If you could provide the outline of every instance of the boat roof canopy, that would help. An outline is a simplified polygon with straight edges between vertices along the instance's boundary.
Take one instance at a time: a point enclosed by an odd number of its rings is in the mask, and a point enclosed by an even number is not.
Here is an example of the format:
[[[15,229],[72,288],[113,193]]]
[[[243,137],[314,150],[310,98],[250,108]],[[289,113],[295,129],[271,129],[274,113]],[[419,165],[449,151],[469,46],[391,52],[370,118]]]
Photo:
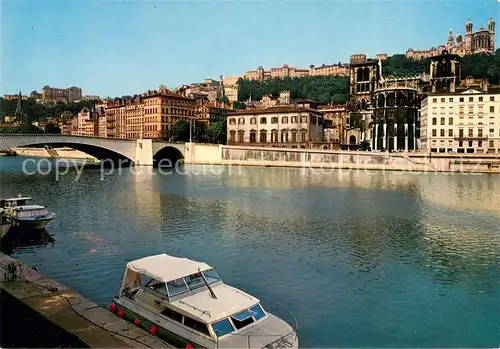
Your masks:
[[[143,274],[154,279],[165,283],[171,281],[207,270],[213,269],[211,266],[205,263],[191,260],[186,258],[180,258],[164,254],[159,254],[132,261],[127,264],[127,269],[137,273]]]
[[[4,201],[9,202],[25,200],[30,200],[33,198],[29,197],[16,197],[14,198],[9,198],[3,199]]]

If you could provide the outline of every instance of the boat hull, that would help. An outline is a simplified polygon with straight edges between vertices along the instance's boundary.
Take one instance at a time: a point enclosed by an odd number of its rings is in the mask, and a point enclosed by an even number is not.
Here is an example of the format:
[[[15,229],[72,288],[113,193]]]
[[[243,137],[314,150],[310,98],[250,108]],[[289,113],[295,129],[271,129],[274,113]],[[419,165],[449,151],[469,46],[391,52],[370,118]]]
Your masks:
[[[229,341],[223,340],[218,343],[187,331],[181,328],[177,325],[171,325],[180,329],[178,330],[170,330],[165,326],[170,326],[167,320],[159,317],[148,310],[140,307],[130,300],[118,296],[113,299],[113,303],[116,308],[115,311],[116,316],[120,310],[124,312],[122,318],[133,323],[135,319],[140,321],[140,327],[146,331],[151,332],[151,327],[154,326],[158,329],[155,335],[164,341],[175,346],[177,348],[185,348],[187,344],[191,344],[194,348],[213,349],[220,349],[224,348],[233,349],[241,349],[264,348],[266,344],[251,343],[246,335],[240,336],[236,335],[237,341]],[[273,348],[278,349],[298,349],[298,336],[294,333],[279,345],[277,345],[278,340],[273,342]],[[265,334],[257,335],[257,337],[266,337],[270,334]],[[278,318],[271,314],[274,318]]]
[[[12,218],[13,221],[15,226],[26,229],[43,230],[55,217],[54,215],[44,218],[29,219],[29,218],[22,219],[18,218]]]
[[[120,302],[120,300],[115,298],[112,303],[116,306],[115,315],[121,310],[125,313],[122,318],[129,322],[133,323],[135,319],[140,321],[139,327],[146,331],[151,333],[151,329],[154,325],[157,329],[156,336],[162,340],[178,348],[185,348],[187,344],[191,344],[195,348],[205,349],[209,349],[209,347],[200,345],[194,342],[187,339],[182,336],[171,331],[166,328],[161,326],[150,318],[146,318],[145,315],[141,315],[133,311]]]

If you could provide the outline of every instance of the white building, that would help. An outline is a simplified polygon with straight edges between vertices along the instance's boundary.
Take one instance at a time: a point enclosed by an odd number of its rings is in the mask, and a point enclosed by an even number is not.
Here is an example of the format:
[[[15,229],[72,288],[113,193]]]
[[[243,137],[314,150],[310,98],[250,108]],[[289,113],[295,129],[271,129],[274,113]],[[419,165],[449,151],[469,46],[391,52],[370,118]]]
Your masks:
[[[228,144],[265,146],[300,147],[304,148],[311,142],[323,142],[323,114],[317,110],[303,106],[277,106],[268,108],[256,109],[249,109],[241,110],[228,114],[227,121],[227,134]]]
[[[456,92],[432,93],[421,102],[421,150],[426,152],[471,153],[500,153],[500,86],[489,86],[485,83],[479,87],[457,88]]]

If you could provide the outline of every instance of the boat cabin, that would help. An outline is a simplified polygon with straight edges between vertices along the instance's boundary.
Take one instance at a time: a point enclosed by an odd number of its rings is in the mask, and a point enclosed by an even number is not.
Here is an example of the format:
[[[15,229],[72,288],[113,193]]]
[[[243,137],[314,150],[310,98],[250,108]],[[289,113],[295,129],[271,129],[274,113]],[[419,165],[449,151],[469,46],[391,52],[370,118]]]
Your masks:
[[[31,202],[32,198],[30,197],[22,197],[20,196],[16,198],[9,198],[0,200],[0,207],[7,208],[14,208],[20,206],[29,205]]]
[[[237,289],[223,283],[219,276],[212,267],[205,263],[161,254],[140,259],[128,263],[126,269],[120,295],[132,300],[141,307],[155,313],[159,313],[169,320],[189,328],[212,342],[217,342],[234,334],[252,327],[251,325],[265,319],[268,315],[260,304],[260,300]]]
[[[10,212],[10,216],[14,218],[20,218],[39,217],[43,217],[49,214],[49,212],[44,206],[34,205],[27,205],[25,206],[16,206],[12,208]]]

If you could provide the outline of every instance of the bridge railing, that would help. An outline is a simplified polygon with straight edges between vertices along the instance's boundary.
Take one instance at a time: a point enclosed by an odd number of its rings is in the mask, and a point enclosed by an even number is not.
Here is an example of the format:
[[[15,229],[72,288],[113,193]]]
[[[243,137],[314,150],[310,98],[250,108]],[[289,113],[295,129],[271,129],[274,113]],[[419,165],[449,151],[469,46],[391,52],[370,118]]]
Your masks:
[[[102,137],[90,135],[80,135],[58,134],[32,133],[34,134],[0,134],[0,138],[55,138],[59,137],[74,138],[91,139],[114,140],[118,140],[135,141],[140,139],[134,138],[122,138],[106,137]],[[159,139],[153,139],[153,142],[162,142],[178,144],[184,144],[189,142],[176,141],[172,141]]]

